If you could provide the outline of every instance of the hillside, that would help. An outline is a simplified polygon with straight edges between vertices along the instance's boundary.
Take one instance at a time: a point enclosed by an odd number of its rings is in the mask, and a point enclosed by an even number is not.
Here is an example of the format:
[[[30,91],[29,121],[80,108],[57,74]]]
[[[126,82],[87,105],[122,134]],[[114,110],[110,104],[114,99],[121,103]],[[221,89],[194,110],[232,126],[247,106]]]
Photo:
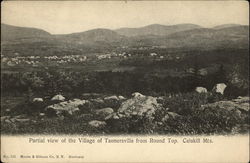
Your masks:
[[[234,26],[236,27],[231,27],[219,29],[218,30],[209,28],[201,28],[184,31],[174,33],[167,36],[148,36],[150,37],[144,36],[140,36],[132,37],[131,39],[132,41],[128,43],[130,44],[128,45],[141,46],[163,46],[166,48],[185,48],[190,49],[202,48],[205,50],[209,50],[219,48],[248,48],[248,37],[249,27],[247,26]]]
[[[59,36],[59,38],[63,38],[68,39],[75,41],[78,41],[83,43],[88,42],[114,42],[119,41],[124,37],[122,36],[121,36],[115,32],[111,30],[107,29],[103,29],[99,28],[100,29],[95,29],[83,32],[77,33],[75,33],[64,35]]]
[[[4,41],[20,39],[30,38],[45,37],[50,37],[51,35],[51,34],[43,30],[35,28],[20,27],[14,26],[3,24],[1,24],[1,40]]]

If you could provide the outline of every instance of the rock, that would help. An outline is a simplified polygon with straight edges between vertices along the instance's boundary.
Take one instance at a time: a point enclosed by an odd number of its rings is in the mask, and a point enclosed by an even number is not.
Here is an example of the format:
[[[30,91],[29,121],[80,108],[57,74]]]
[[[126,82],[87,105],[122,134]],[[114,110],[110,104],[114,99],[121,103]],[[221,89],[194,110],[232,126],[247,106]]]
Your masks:
[[[116,114],[111,118],[116,119],[120,119],[120,117]]]
[[[204,68],[198,70],[198,74],[204,76],[208,75],[208,73],[206,69]]]
[[[112,118],[116,115],[115,114],[111,114],[107,116],[103,119],[107,120]],[[118,119],[119,119],[119,118],[118,117]]]
[[[64,101],[65,99],[66,98],[61,95],[56,95],[50,100],[53,101]]]
[[[231,132],[234,134],[244,133],[248,133],[250,129],[250,125],[248,124],[238,124],[232,128]]]
[[[95,93],[83,93],[82,96],[82,98],[87,99],[92,99],[90,98],[94,99],[92,98],[97,98],[101,96],[101,94]]]
[[[1,122],[6,120],[7,119],[11,118],[9,117],[11,116],[1,116]]]
[[[95,105],[103,105],[105,103],[103,99],[99,98],[95,99],[91,99],[90,102]]]
[[[173,112],[168,112],[167,114],[173,118],[176,118],[182,116],[178,114]]]
[[[116,96],[108,96],[110,97],[105,97],[104,100],[117,100],[118,102],[119,98]]]
[[[164,102],[164,98],[162,97],[157,97],[156,96],[157,102],[162,104]]]
[[[116,113],[113,113],[109,115],[105,118],[105,120],[114,119],[119,119],[125,117],[137,116],[141,116],[145,115],[150,118],[152,118],[152,115],[158,107],[161,107],[161,104],[157,103],[157,98],[156,98],[149,96],[144,96],[142,97],[138,96],[127,100],[123,102],[119,108]]]
[[[21,118],[26,118],[28,116],[24,114],[22,114],[20,115],[14,116],[15,120],[17,117],[17,119],[19,118],[23,119]]]
[[[72,115],[74,112],[79,111],[79,106],[84,105],[86,102],[86,100],[74,99],[72,100],[67,101],[63,102],[60,102],[60,103],[48,106],[45,109],[45,111],[53,110],[56,114],[57,115],[59,115],[63,113],[63,112],[67,112],[67,113]]]
[[[211,107],[217,107],[228,110],[229,111],[233,111],[234,109],[238,109],[239,111],[248,112],[249,112],[249,97],[242,97],[240,98],[234,99],[231,101],[220,101],[213,103],[207,104],[202,106],[202,108]]]
[[[16,119],[13,121],[22,122],[27,122],[31,120],[29,119]]]
[[[126,98],[122,96],[118,96],[119,100],[125,100]]]
[[[93,120],[88,123],[88,124],[93,127],[98,128],[102,128],[106,126],[106,122],[103,121]]]
[[[8,119],[3,120],[7,123],[14,123],[9,119]]]
[[[43,102],[43,99],[41,98],[35,98],[34,97],[33,102]]]
[[[132,97],[145,97],[145,96],[138,92],[134,92],[132,95]]]
[[[207,89],[203,87],[196,87],[195,91],[199,93],[207,93]]]
[[[174,119],[178,117],[180,117],[182,116],[178,114],[173,112],[168,112],[162,119],[162,120],[160,121],[165,122],[169,119],[171,118]]]
[[[44,114],[46,113],[39,113],[39,117],[40,115],[41,117],[46,115]]]
[[[104,109],[100,109],[96,110],[96,114],[108,114],[108,115],[114,112],[112,108],[102,108]]]
[[[219,93],[223,95],[224,93],[224,91],[227,86],[227,85],[223,83],[219,83],[215,85],[212,90],[217,93]]]
[[[94,112],[99,116],[100,116],[101,119],[104,119],[108,116],[114,112],[115,111],[111,108],[102,108],[104,109],[99,109]]]
[[[120,114],[122,114],[127,116],[134,115],[141,116],[145,114],[146,116],[151,117],[153,113],[154,113],[157,108],[161,106],[157,101],[156,98],[149,96],[141,96],[143,97],[138,96],[127,100],[123,102],[117,112]]]
[[[95,108],[96,109],[100,109],[106,107],[105,102],[103,99],[99,98],[95,99],[90,99],[86,104],[87,107],[89,111],[91,111]]]
[[[248,102],[249,103],[250,102],[250,98],[248,97],[243,97],[239,96],[237,99],[233,99],[232,101],[238,103],[247,103]]]

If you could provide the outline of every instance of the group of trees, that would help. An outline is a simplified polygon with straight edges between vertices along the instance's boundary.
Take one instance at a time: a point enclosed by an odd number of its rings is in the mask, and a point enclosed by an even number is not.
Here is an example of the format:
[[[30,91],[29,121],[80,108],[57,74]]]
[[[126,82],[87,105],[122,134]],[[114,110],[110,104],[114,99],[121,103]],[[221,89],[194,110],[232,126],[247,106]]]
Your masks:
[[[2,73],[2,79],[1,88],[3,93],[10,93],[21,94],[26,93],[30,90],[37,94],[46,94],[50,95],[58,93],[71,93],[80,94],[86,92],[91,92],[113,94],[119,94],[128,95],[136,91],[146,94],[159,94],[163,95],[167,93],[174,93],[189,92],[195,89],[196,86],[204,86],[208,88],[212,89],[213,85],[219,82],[225,82],[225,78],[220,75],[221,77],[218,78],[219,74],[212,75],[203,77],[192,75],[184,77],[175,77],[167,76],[163,77],[143,72],[110,72],[112,71],[104,72],[86,72],[60,71],[54,70],[52,71],[29,72],[9,73]]]

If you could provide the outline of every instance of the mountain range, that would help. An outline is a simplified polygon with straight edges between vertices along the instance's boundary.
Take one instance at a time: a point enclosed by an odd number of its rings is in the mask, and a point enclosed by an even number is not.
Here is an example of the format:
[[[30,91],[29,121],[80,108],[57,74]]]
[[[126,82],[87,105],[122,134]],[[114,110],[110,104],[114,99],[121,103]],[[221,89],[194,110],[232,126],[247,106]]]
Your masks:
[[[114,30],[99,28],[77,33],[54,35],[41,29],[12,26],[5,24],[1,24],[1,39],[3,48],[14,42],[23,46],[29,45],[31,47],[34,43],[38,48],[41,43],[41,46],[48,46],[57,48],[60,47],[75,49],[104,49],[122,46],[159,46],[167,48],[201,48],[205,49],[230,48],[248,48],[249,42],[248,38],[249,32],[249,26],[236,24],[225,24],[211,28],[206,28],[193,24],[182,24],[166,26],[167,25],[154,24],[139,28],[122,28]]]

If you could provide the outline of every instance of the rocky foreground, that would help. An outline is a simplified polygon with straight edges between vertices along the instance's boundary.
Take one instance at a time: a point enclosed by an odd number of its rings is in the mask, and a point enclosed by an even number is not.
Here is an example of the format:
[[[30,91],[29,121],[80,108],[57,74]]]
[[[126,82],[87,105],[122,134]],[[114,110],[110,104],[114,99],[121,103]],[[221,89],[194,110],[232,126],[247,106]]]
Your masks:
[[[118,133],[131,134],[129,133],[164,134],[224,134],[229,133],[234,134],[246,132],[249,130],[249,124],[248,120],[249,114],[249,97],[239,97],[236,99],[230,100],[222,100],[210,103],[200,102],[196,105],[191,105],[192,99],[187,100],[183,99],[183,108],[173,104],[173,101],[183,97],[158,97],[146,96],[137,92],[132,94],[132,96],[128,98],[121,96],[111,96],[91,98],[67,99],[61,95],[56,95],[50,100],[50,104],[45,100],[41,98],[34,98],[31,105],[34,112],[30,114],[24,112],[19,115],[12,115],[10,109],[9,115],[1,116],[2,127],[7,130],[8,127],[17,129],[16,133],[25,132],[25,130],[19,128],[31,126],[42,133],[51,133],[50,129],[47,131],[46,127],[50,128],[52,124],[55,123],[53,131],[58,132],[56,128],[60,128],[60,132],[64,125],[69,125],[72,127],[81,125],[86,127],[84,129],[80,129],[79,133],[88,133],[87,128],[91,128],[90,131],[94,133],[102,133],[107,134]],[[196,94],[195,96],[206,100],[208,97],[207,93]],[[41,127],[40,125],[49,122],[54,122],[45,126]],[[186,107],[189,105],[191,109],[187,110],[182,109]]]

